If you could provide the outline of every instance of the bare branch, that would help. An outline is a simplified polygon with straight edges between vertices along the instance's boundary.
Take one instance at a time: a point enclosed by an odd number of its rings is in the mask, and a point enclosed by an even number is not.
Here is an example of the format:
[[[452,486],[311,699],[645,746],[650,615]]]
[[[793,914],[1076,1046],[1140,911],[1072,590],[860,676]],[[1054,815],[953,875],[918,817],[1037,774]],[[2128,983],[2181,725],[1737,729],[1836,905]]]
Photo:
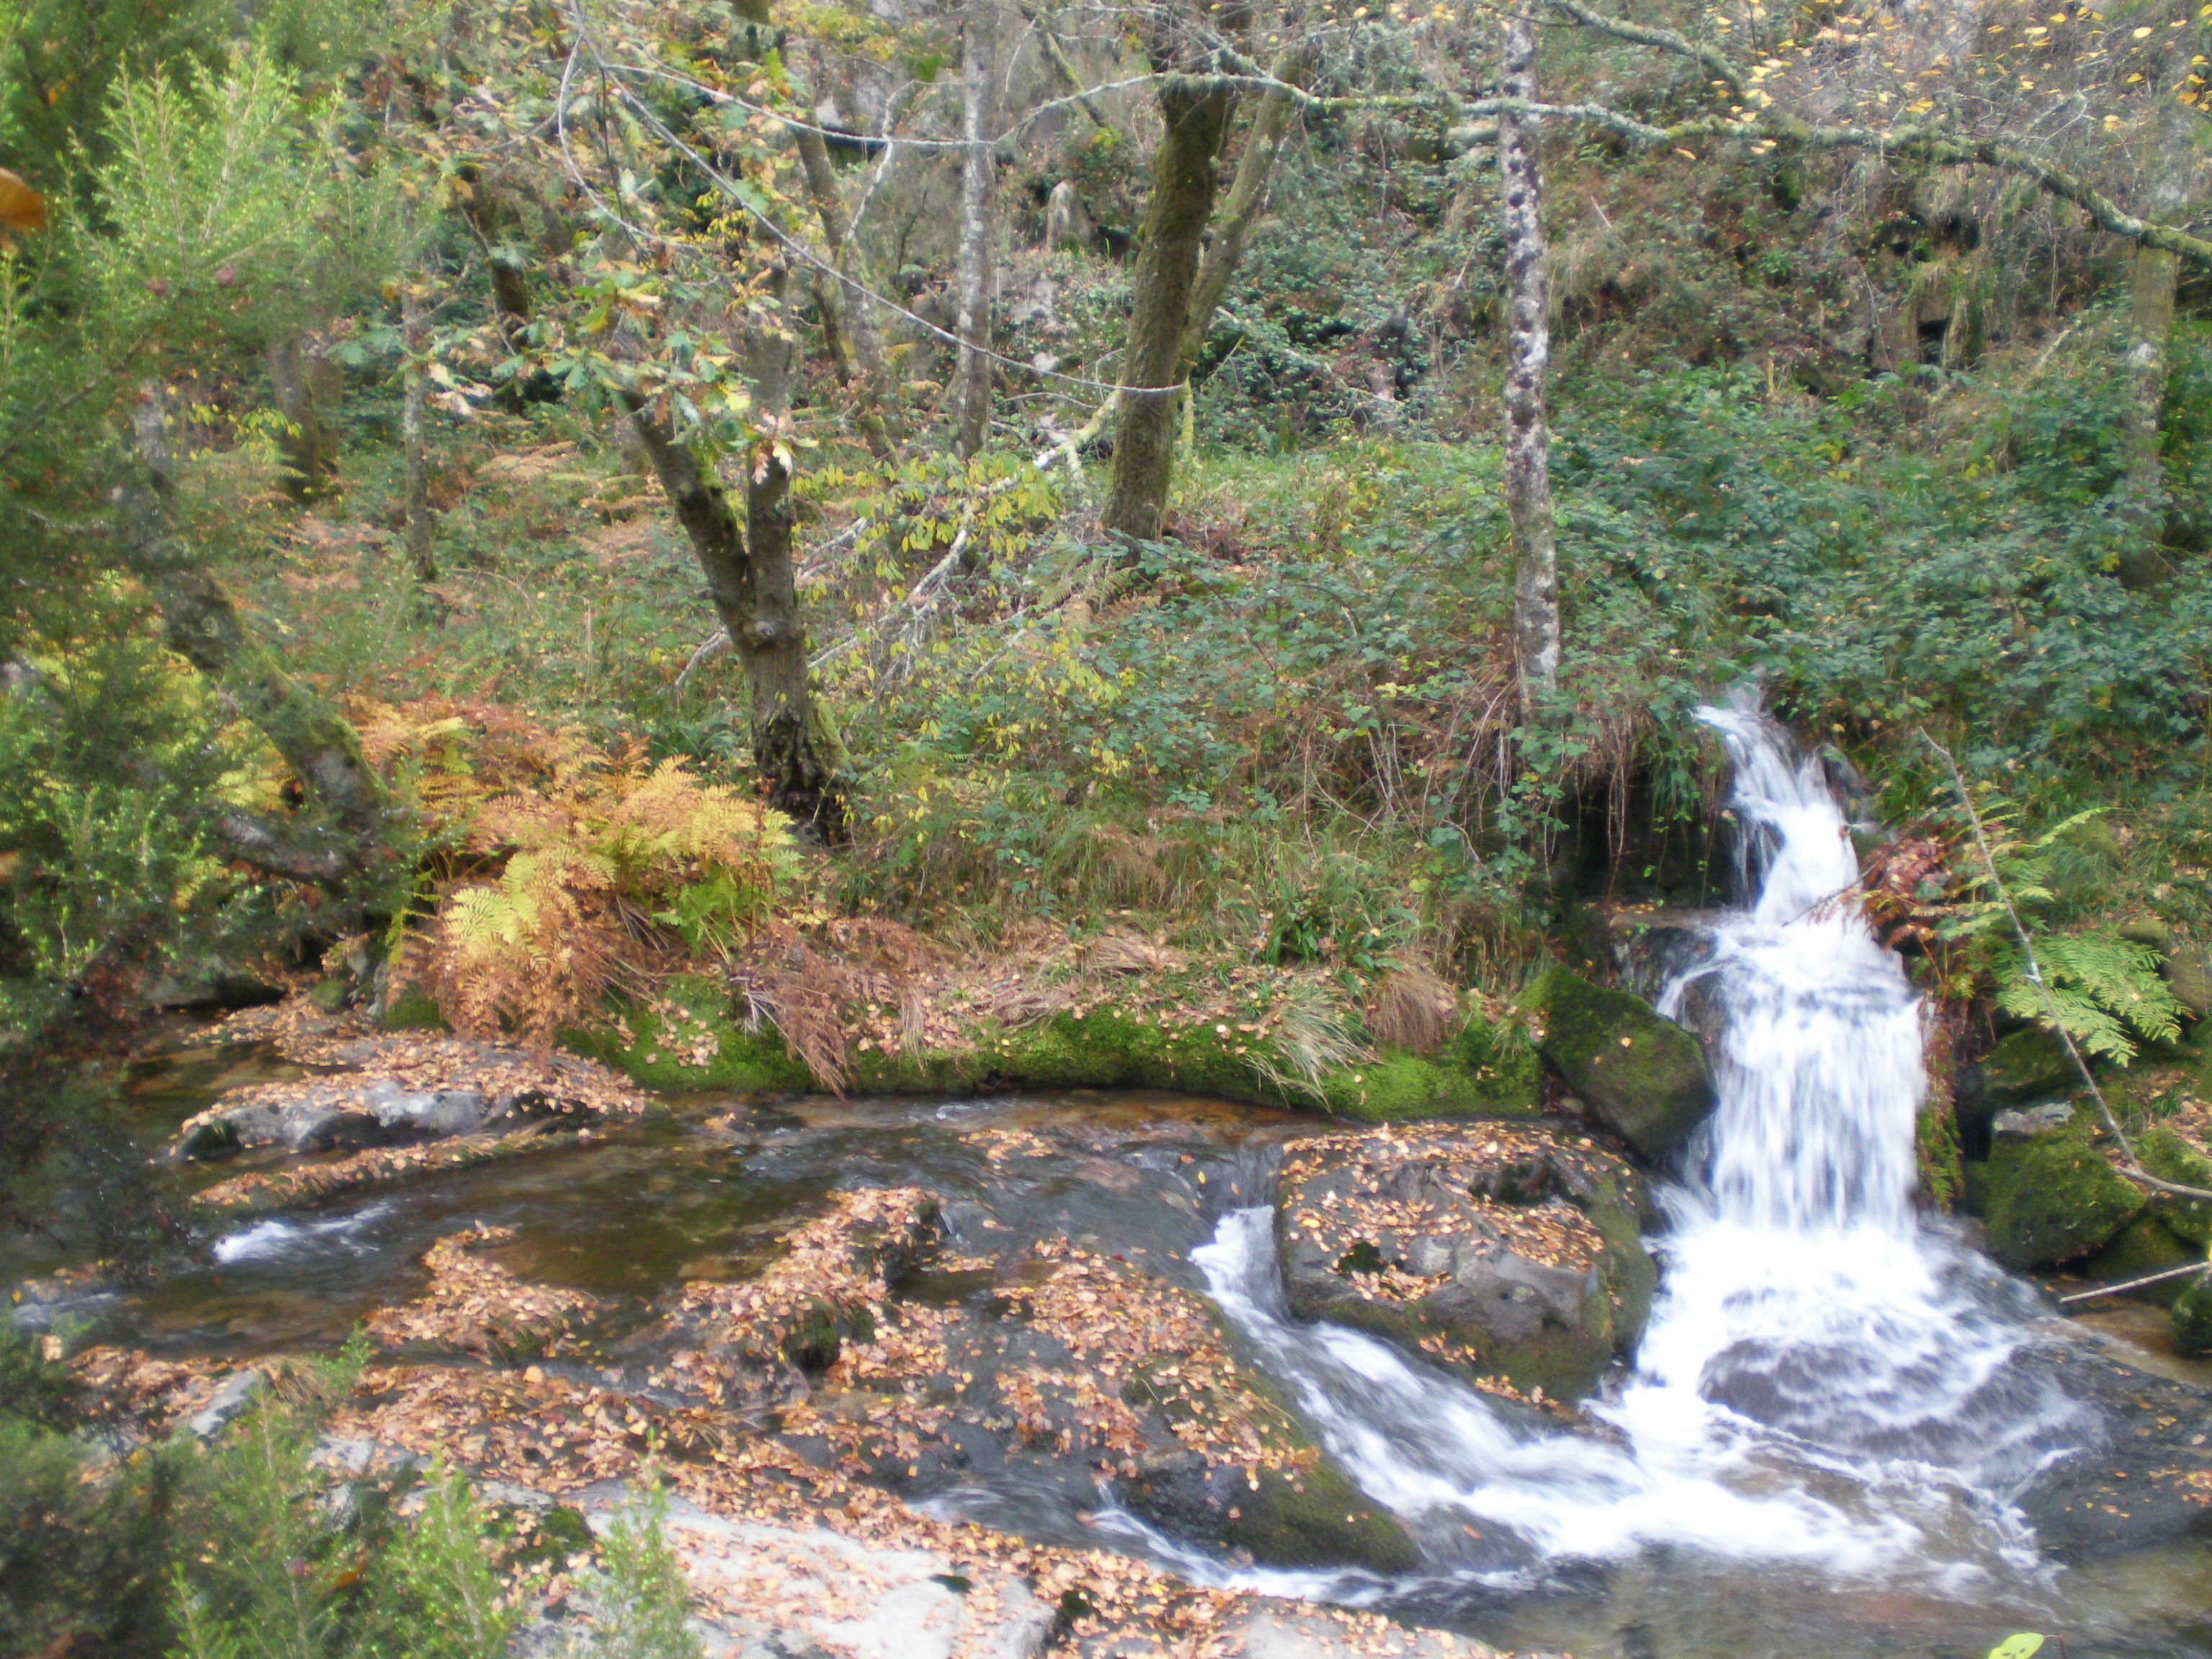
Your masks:
[[[1565,14],[1587,28],[1627,41],[1673,52],[1701,64],[1739,99],[1746,97],[1749,82],[1745,71],[1715,47],[1692,41],[1674,29],[1642,24],[1598,12],[1580,0],[1545,0],[1555,10]]]

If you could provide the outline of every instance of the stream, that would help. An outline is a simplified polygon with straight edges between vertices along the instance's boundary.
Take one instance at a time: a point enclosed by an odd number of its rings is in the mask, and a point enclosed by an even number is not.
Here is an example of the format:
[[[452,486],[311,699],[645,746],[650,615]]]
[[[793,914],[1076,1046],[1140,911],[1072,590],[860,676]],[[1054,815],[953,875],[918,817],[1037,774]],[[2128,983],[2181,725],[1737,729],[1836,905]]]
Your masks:
[[[1072,1467],[1067,1480],[982,1484],[951,1473],[909,1496],[941,1511],[1051,1540],[1113,1544],[1202,1582],[1368,1606],[1514,1648],[1606,1659],[1823,1654],[1976,1658],[2014,1629],[2062,1634],[2073,1656],[2212,1654],[2212,1545],[2186,1541],[2059,1565],[2012,1502],[2048,1466],[2112,1431],[2049,1356],[2083,1344],[2203,1387],[2212,1369],[2155,1358],[2128,1343],[2126,1317],[2062,1322],[2043,1293],[1975,1253],[1960,1226],[1913,1208],[1914,1121],[1922,1095],[1920,1007],[1900,965],[1850,912],[1822,904],[1856,876],[1844,819],[1818,772],[1753,711],[1708,709],[1735,762],[1748,908],[1730,915],[1663,993],[1661,1008],[1710,1031],[1720,1104],[1661,1194],[1662,1287],[1638,1352],[1571,1425],[1512,1409],[1370,1335],[1290,1317],[1275,1261],[1270,1198],[1279,1146],[1316,1126],[1297,1115],[1170,1096],[1109,1092],[951,1100],[799,1099],[764,1107],[695,1097],[570,1150],[484,1165],[301,1211],[231,1224],[200,1262],[144,1290],[87,1300],[88,1337],[175,1356],[333,1346],[368,1311],[416,1293],[431,1243],[475,1224],[514,1230],[495,1259],[524,1279],[590,1291],[617,1310],[598,1337],[610,1381],[641,1368],[623,1346],[686,1281],[741,1277],[771,1258],[774,1239],[841,1188],[913,1185],[937,1194],[952,1246],[1000,1257],[1039,1241],[1066,1240],[1206,1296],[1224,1317],[1241,1359],[1269,1380],[1365,1495],[1407,1523],[1422,1558],[1412,1571],[1258,1569],[1154,1530]],[[264,1050],[231,1049],[147,1062],[133,1086],[149,1143],[225,1088],[299,1073]],[[902,1294],[1010,1317],[985,1273],[926,1273]],[[62,1265],[18,1253],[7,1279]]]

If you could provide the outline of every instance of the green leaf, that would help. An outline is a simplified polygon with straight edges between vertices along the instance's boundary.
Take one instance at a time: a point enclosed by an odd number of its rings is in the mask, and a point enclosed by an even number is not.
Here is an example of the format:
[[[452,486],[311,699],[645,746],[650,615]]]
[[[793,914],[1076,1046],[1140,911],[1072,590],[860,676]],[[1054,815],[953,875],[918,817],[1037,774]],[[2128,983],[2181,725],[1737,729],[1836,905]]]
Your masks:
[[[2029,1659],[2044,1645],[2045,1638],[2039,1632],[2020,1632],[2008,1637],[1990,1650],[1987,1659]]]

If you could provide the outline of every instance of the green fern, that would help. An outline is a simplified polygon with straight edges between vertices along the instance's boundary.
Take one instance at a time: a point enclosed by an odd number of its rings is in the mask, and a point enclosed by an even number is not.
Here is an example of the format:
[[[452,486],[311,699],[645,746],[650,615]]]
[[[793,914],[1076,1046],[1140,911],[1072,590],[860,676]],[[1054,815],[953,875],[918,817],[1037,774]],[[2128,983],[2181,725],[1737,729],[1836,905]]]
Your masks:
[[[2015,943],[1994,953],[1991,967],[1997,1005],[2007,1012],[2065,1030],[2087,1052],[2124,1064],[2134,1057],[2138,1041],[2170,1041],[2179,1036],[2183,1010],[2160,975],[2157,952],[2105,928],[2045,937],[2035,945],[2045,985],[2039,989],[2028,976],[2027,959]]]

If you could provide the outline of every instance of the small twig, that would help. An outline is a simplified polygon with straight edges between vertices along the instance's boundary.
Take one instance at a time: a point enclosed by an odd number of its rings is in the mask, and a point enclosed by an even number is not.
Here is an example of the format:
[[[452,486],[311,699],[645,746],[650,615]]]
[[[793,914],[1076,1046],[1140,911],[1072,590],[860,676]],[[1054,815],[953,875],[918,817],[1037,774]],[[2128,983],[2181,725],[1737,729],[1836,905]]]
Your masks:
[[[2197,1262],[2088,1291],[2072,1294],[2057,1298],[2062,1306],[2119,1294],[2139,1288],[2184,1277],[2205,1273],[2212,1263]]]
[[[2051,1030],[2058,1036],[2095,1103],[2100,1119],[2120,1150],[2122,1175],[2153,1189],[2195,1199],[2212,1200],[2212,1190],[2162,1180],[2145,1170],[2061,1015],[2043,975],[2029,935],[1997,871],[1980,816],[1971,798],[1955,757],[1922,727],[1917,734],[1948,766],[1955,789],[1972,826],[1977,847],[2000,904],[2008,917],[2025,958],[2027,975],[2042,1000]]]

